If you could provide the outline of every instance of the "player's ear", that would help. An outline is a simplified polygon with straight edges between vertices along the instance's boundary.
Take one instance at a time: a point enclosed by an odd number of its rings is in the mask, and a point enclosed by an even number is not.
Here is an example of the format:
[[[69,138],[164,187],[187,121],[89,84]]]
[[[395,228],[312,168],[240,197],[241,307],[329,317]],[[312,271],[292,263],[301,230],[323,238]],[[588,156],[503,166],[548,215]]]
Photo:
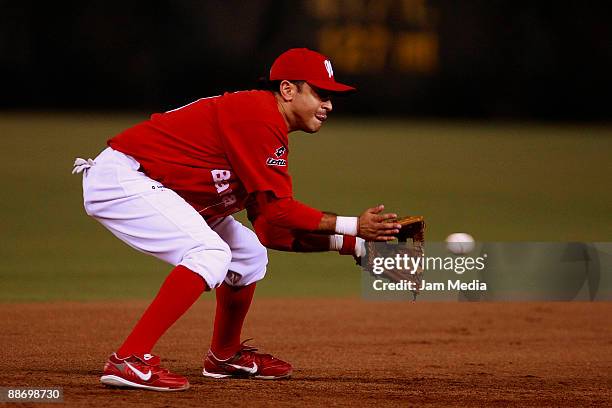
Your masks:
[[[287,80],[282,80],[279,86],[279,92],[284,101],[292,101],[297,91],[297,89],[296,85]]]

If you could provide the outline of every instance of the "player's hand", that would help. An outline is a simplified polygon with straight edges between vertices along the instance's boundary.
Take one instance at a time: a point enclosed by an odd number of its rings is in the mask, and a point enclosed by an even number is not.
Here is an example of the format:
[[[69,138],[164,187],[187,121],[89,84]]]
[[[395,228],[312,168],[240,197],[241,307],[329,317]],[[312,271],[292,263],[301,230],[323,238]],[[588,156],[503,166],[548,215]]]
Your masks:
[[[401,225],[395,222],[390,222],[389,220],[397,219],[397,214],[389,213],[381,213],[384,209],[384,205],[380,205],[368,209],[359,216],[358,225],[358,236],[368,241],[389,241],[395,239],[395,237],[399,232]]]

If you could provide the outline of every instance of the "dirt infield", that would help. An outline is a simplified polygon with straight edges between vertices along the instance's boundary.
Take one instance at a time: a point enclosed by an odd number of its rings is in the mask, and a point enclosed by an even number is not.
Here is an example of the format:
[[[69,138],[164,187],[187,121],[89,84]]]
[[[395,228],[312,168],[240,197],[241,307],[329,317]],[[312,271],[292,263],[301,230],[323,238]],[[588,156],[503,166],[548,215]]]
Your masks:
[[[178,393],[161,393],[108,389],[97,381],[106,356],[120,343],[145,306],[147,302],[0,304],[0,313],[3,317],[0,345],[2,352],[1,386],[63,387],[66,405],[111,406],[274,406],[357,406],[368,405],[389,406],[547,406],[612,405],[612,303],[377,303],[351,299],[302,300],[256,299],[243,333],[261,348],[293,363],[295,370],[292,380],[272,382],[257,380],[207,380],[200,375],[201,359],[210,339],[214,304],[208,299],[199,302],[162,339],[155,350],[169,368],[188,376],[192,386],[189,391]]]

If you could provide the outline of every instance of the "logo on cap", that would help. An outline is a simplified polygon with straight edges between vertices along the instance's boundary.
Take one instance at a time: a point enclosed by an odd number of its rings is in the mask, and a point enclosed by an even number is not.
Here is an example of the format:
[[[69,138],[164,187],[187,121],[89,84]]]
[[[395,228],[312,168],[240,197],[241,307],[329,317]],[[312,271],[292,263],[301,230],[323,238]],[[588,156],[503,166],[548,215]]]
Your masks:
[[[327,71],[328,75],[330,78],[333,77],[333,71],[331,63],[329,60],[325,60],[324,63],[324,65]]]
[[[338,93],[342,93],[355,91],[354,87],[334,81],[334,74],[331,61],[328,57],[306,48],[293,48],[280,55],[274,62],[270,70],[269,79],[271,81],[294,80],[303,80],[315,88]]]

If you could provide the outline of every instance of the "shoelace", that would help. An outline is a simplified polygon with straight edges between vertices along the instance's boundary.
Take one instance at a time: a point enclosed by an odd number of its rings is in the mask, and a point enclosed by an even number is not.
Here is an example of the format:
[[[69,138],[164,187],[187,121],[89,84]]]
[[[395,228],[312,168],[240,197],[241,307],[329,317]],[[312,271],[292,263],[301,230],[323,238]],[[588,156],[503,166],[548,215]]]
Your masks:
[[[82,158],[76,158],[74,163],[73,166],[72,174],[78,174],[82,172],[87,169],[88,169],[96,164],[95,161],[90,158],[86,160]]]
[[[271,354],[256,353],[259,349],[255,347],[250,345],[245,344],[249,341],[253,340],[252,337],[241,342],[241,347],[238,353],[240,354],[244,352],[250,352],[255,353],[262,357],[267,357],[274,358]]]
[[[160,364],[156,365],[150,364],[147,362],[142,361],[141,359],[135,356],[128,356],[130,357],[122,358],[118,358],[123,361],[128,361],[132,363],[136,364],[140,367],[149,367],[152,371],[154,373],[169,373],[169,369],[163,368]],[[154,357],[156,356],[151,356]]]
[[[250,357],[254,359],[256,354],[261,357],[266,357],[275,358],[269,354],[255,353],[259,350],[256,347],[245,344],[249,341],[254,340],[251,338],[245,340],[240,344],[240,348],[236,354],[232,357],[226,360],[220,360],[213,354],[211,350],[209,350],[209,354],[217,361],[221,363],[230,363],[240,359],[240,357],[246,353],[254,353]]]
[[[153,374],[165,374],[169,373],[169,369],[165,368],[160,365],[151,365],[147,363],[142,362],[141,360],[137,358],[133,358],[133,362],[138,364],[139,366],[143,367],[147,367],[151,370]]]

